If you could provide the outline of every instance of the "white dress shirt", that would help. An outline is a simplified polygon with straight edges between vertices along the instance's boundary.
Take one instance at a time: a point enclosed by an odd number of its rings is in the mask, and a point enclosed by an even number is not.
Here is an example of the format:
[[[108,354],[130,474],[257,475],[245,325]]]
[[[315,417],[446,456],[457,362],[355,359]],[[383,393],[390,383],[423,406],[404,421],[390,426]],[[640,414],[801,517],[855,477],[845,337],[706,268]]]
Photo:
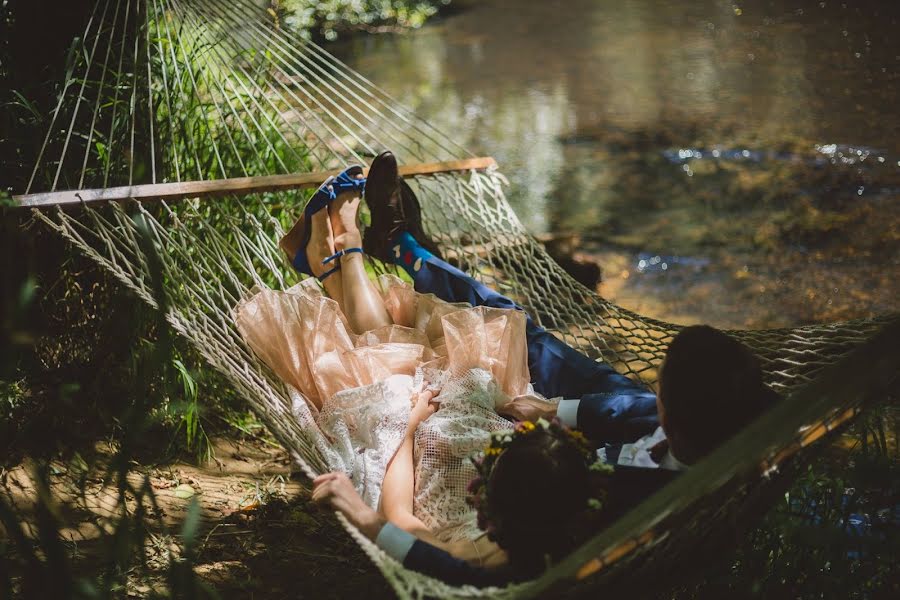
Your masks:
[[[617,465],[653,469],[657,468],[675,471],[684,471],[689,467],[680,461],[672,455],[671,450],[667,451],[665,455],[658,463],[651,458],[651,449],[666,439],[662,427],[658,427],[653,433],[643,437],[633,443],[623,444],[616,463]],[[609,463],[606,456],[606,448],[600,448],[597,455],[605,462]]]

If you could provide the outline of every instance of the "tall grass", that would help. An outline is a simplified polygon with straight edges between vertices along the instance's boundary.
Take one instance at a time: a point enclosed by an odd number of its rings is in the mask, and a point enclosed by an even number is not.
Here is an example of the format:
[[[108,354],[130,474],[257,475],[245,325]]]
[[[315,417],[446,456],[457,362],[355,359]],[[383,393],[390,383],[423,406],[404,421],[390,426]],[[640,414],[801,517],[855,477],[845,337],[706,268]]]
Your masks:
[[[70,137],[66,128],[52,133],[35,189],[49,189],[59,163],[56,158],[68,138],[68,148],[60,176],[59,188],[98,187],[155,181],[193,180],[311,170],[306,150],[295,134],[281,132],[284,123],[281,111],[290,109],[258,94],[268,76],[265,56],[253,50],[234,50],[216,26],[178,20],[171,13],[155,14],[156,2],[146,2],[148,31],[131,27],[114,39],[113,58],[125,46],[123,70],[106,74],[94,67],[87,79],[81,77],[87,60],[85,42],[76,38],[67,52],[66,74],[71,76],[60,115],[69,115],[79,106]],[[168,367],[161,370],[170,392],[152,413],[171,434],[170,449],[185,448],[203,460],[213,456],[208,433],[210,409],[209,392],[220,393],[225,386],[214,373],[190,368],[201,363],[192,350],[181,342],[170,344]],[[270,194],[239,200],[226,199],[205,203],[148,204],[145,208],[159,219],[181,219],[186,223],[201,219],[228,243],[238,245],[233,226],[237,224],[243,234],[254,237],[262,227],[269,236],[277,233],[273,221],[289,227],[295,206],[286,204],[284,195]],[[122,302],[123,295],[109,277],[100,275],[90,285],[101,306]],[[161,273],[162,286],[171,304],[180,302],[181,285],[168,273]],[[11,98],[17,110],[38,120],[37,108],[19,93]],[[184,263],[202,262],[201,248],[187,247]],[[41,273],[42,289],[59,289],[54,273]],[[99,338],[93,351],[100,356],[118,340]],[[58,300],[84,304],[73,289]],[[111,324],[120,306],[111,306],[101,319]],[[260,268],[264,283],[277,285],[278,277]],[[160,331],[150,324],[145,332],[151,344]],[[223,273],[222,282],[234,296],[241,296]],[[136,37],[138,43],[137,62],[129,62]],[[48,306],[46,310],[62,312],[62,307]],[[72,264],[82,265],[82,259],[72,258]],[[67,352],[51,350],[56,355],[65,356]],[[122,362],[124,370],[135,368]]]
[[[134,359],[127,383],[128,401],[121,403],[116,418],[122,428],[115,452],[107,458],[87,458],[76,454],[69,463],[84,485],[88,479],[111,483],[115,497],[115,507],[110,516],[96,522],[95,536],[100,550],[99,563],[87,569],[73,560],[71,543],[63,540],[60,530],[65,523],[50,481],[56,465],[49,457],[35,457],[29,473],[36,489],[31,506],[24,514],[5,494],[0,494],[0,522],[6,532],[0,543],[0,589],[11,596],[33,598],[111,598],[125,595],[135,579],[148,576],[147,551],[152,532],[166,532],[148,476],[135,483],[129,477],[141,438],[152,424],[150,414],[172,394],[170,387],[175,378],[165,374],[173,351],[173,341],[164,320],[166,302],[159,263],[151,244],[145,239],[144,246],[150,263],[159,310],[152,312],[158,334],[154,341],[132,348]],[[19,286],[4,288],[4,307],[14,314],[4,313],[0,338],[4,348],[17,348],[19,352],[3,353],[0,374],[5,380],[19,369],[29,350],[22,343],[38,334],[41,325],[26,317],[34,300],[33,280],[29,278]],[[199,518],[199,505],[194,501],[181,528],[181,556],[169,560],[168,593],[176,597],[215,597],[213,591],[196,579],[192,568]],[[71,385],[64,383],[55,387],[55,401],[63,406]]]

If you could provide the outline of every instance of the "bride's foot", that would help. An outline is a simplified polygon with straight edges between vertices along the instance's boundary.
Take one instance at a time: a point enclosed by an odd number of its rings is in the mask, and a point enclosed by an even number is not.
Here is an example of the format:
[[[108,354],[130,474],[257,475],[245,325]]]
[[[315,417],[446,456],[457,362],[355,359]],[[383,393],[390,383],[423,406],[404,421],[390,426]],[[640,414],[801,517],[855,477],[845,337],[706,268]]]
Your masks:
[[[334,246],[336,251],[351,248],[360,248],[363,244],[358,222],[358,214],[361,201],[361,196],[358,191],[352,190],[339,194],[329,208],[330,223],[334,238]]]
[[[320,210],[311,216],[311,223],[305,223],[305,216],[302,214],[290,231],[280,240],[279,245],[293,261],[300,251],[304,251],[311,271],[314,276],[319,277],[331,268],[329,265],[323,265],[321,261],[335,253],[334,238],[329,217],[327,210]],[[301,248],[305,235],[306,227],[311,227],[309,239],[305,248]]]
[[[335,199],[338,193],[362,190],[366,180],[361,177],[363,170],[358,166],[350,166],[335,177],[329,177],[316,191],[310,199],[303,211],[303,215],[286,235],[279,241],[279,245],[288,255],[295,270],[303,274],[314,275],[321,280],[338,270],[337,266],[324,270],[321,260],[324,257],[330,257],[334,252],[334,243],[329,216],[326,210]],[[317,232],[315,243],[310,244],[314,228]],[[312,247],[312,256],[307,257],[307,247]],[[317,218],[313,218],[317,213],[323,213]],[[329,245],[330,252],[323,250]],[[317,266],[311,266],[310,261]]]

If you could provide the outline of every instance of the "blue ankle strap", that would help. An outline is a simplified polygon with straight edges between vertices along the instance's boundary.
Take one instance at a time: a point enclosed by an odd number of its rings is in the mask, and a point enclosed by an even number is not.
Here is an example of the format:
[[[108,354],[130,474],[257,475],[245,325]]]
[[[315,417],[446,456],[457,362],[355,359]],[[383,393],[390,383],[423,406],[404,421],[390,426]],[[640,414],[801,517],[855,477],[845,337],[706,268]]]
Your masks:
[[[364,191],[365,187],[366,179],[358,179],[350,176],[348,172],[350,169],[343,172],[329,182],[331,189],[328,193],[330,199],[334,200],[341,191],[355,189],[355,190]]]
[[[358,247],[354,248],[350,248],[344,249],[327,258],[322,261],[322,265],[327,264],[338,259],[346,254],[355,253],[363,253],[363,249]]]
[[[323,273],[321,276],[317,277],[317,279],[321,282],[322,282],[328,277],[336,272],[340,271],[341,268],[339,264],[333,268]]]

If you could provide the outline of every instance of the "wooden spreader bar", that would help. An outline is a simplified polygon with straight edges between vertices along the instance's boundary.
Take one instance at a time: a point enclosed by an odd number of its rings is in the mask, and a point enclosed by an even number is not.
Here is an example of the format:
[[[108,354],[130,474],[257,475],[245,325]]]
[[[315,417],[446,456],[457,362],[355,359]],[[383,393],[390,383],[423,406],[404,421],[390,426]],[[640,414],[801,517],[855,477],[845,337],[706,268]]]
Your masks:
[[[22,207],[35,207],[57,205],[88,204],[101,202],[133,200],[142,201],[167,200],[228,195],[246,195],[254,193],[290,190],[317,187],[329,177],[338,175],[342,169],[328,171],[199,181],[178,182],[115,187],[100,189],[88,189],[38,193],[14,196],[14,200]],[[429,175],[460,171],[483,170],[497,164],[491,156],[434,163],[407,164],[399,167],[400,174],[405,177]]]

